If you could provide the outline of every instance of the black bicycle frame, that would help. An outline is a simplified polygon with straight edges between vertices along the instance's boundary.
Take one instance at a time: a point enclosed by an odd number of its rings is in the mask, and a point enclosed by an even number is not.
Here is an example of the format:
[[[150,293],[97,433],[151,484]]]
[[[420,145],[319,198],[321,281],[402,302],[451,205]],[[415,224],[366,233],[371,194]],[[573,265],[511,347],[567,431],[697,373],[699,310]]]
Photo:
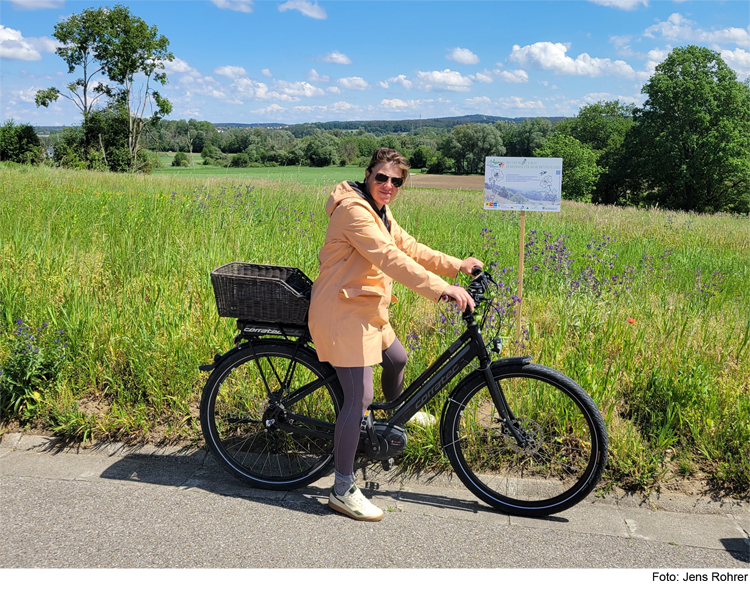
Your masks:
[[[479,358],[479,369],[483,371],[494,403],[502,419],[506,421],[515,420],[498,384],[494,383],[490,368],[491,360],[473,313],[467,309],[462,316],[467,325],[466,331],[395,400],[385,403],[372,403],[369,409],[394,411],[391,417],[386,420],[388,424],[402,426],[459,374],[475,357]],[[332,439],[334,424],[288,412],[288,420],[307,426],[303,428],[296,425],[277,423],[280,429],[328,439]],[[334,381],[336,377],[335,373],[323,380],[318,380],[296,391],[283,402],[288,406],[296,402],[297,394],[301,398],[316,389]],[[519,434],[514,425],[507,426],[519,445],[525,445],[525,441]]]

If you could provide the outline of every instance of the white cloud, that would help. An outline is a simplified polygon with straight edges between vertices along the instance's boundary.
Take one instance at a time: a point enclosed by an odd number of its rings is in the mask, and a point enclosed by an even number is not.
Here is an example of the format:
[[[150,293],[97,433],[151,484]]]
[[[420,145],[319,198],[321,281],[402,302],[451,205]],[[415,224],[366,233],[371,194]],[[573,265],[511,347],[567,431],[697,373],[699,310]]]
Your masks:
[[[464,92],[470,90],[473,81],[468,77],[462,75],[458,72],[446,69],[443,71],[432,71],[428,72],[418,71],[417,82],[418,88],[428,91],[441,91],[439,90]]]
[[[333,94],[341,94],[341,89],[338,87],[334,86],[331,86],[327,87],[326,91]]]
[[[410,100],[406,101],[398,98],[392,99],[383,99],[379,105],[389,111],[395,111],[400,112],[408,109],[413,110],[427,107],[434,102],[431,100]]]
[[[465,104],[466,104],[472,107],[483,106],[491,104],[490,98],[486,96],[477,97],[469,98],[465,100]]]
[[[352,63],[351,59],[344,54],[337,51],[335,51],[319,58],[320,61],[328,63],[338,64],[342,64],[347,65]]]
[[[645,77],[650,77],[655,71],[656,66],[665,60],[671,51],[671,47],[667,46],[667,48],[662,50],[658,48],[653,49],[648,52],[645,58],[644,72],[641,74]]]
[[[10,0],[13,5],[18,9],[30,10],[58,8],[62,8],[64,4],[64,0]]]
[[[355,90],[365,90],[369,88],[368,84],[363,78],[359,77],[347,77],[345,78],[341,78],[337,80],[338,85],[346,89]]]
[[[628,11],[635,10],[640,6],[648,7],[649,3],[648,0],[589,0],[589,1],[599,5],[617,8]]]
[[[512,109],[537,109],[539,110],[544,109],[544,103],[540,100],[524,100],[522,97],[512,96],[507,98],[502,98],[496,102],[496,105],[501,108]]]
[[[358,106],[350,104],[346,102],[337,102],[327,107],[328,110],[332,112],[343,112],[358,108],[356,107]]]
[[[600,92],[598,93],[591,93],[583,96],[583,103],[588,104],[594,104],[603,101],[610,101],[619,100],[621,103],[641,105],[645,96],[641,95],[635,96],[629,96],[617,95],[604,92]]]
[[[288,96],[296,98],[303,97],[311,97],[324,95],[324,90],[314,86],[307,82],[294,82],[278,81],[273,88],[284,96]]]
[[[503,80],[510,83],[524,83],[528,82],[528,74],[524,70],[519,69],[515,70],[505,71],[498,70],[492,71]]]
[[[317,0],[314,4],[306,0],[289,0],[289,1],[279,6],[278,8],[281,13],[290,10],[296,10],[306,16],[316,19],[327,19],[327,15],[324,9],[318,5]]]
[[[485,72],[483,73],[478,73],[475,75],[470,75],[469,77],[473,80],[482,83],[492,83],[493,81],[492,77],[491,77]]]
[[[468,65],[471,64],[476,64],[481,60],[474,53],[467,49],[458,47],[454,47],[446,56],[447,59]]]
[[[750,53],[738,47],[735,51],[725,50],[721,52],[721,55],[729,67],[733,69],[739,76],[740,80],[743,80],[750,75]]]
[[[522,47],[515,44],[508,60],[519,63],[523,67],[544,70],[553,70],[559,74],[596,77],[608,75],[629,78],[634,78],[636,74],[632,67],[625,62],[620,60],[593,58],[586,53],[581,54],[574,59],[567,56],[568,46],[562,43],[538,42],[534,44]]]
[[[24,103],[35,104],[35,99],[37,91],[41,88],[35,87],[30,87],[26,89],[19,89],[11,91],[12,100],[8,103],[13,106],[19,102]]]
[[[643,35],[653,38],[658,34],[667,39],[678,42],[689,42],[707,44],[723,44],[730,43],[743,47],[750,48],[750,27],[746,29],[731,27],[714,31],[706,31],[699,28],[694,29],[694,22],[684,18],[678,13],[673,13],[666,21],[660,22],[646,29]]]
[[[201,77],[200,71],[192,67],[185,61],[179,58],[176,58],[170,62],[164,62],[164,72],[169,75],[174,74],[178,74],[189,75],[195,77]]]
[[[307,73],[306,78],[307,80],[313,82],[330,82],[330,77],[326,75],[319,75],[315,69],[312,69]]]
[[[400,99],[383,99],[380,104],[382,106],[389,109],[396,110],[403,108],[408,107],[408,103]]]
[[[253,0],[211,0],[219,9],[231,10],[246,13],[252,13],[254,4]]]
[[[35,61],[43,59],[40,52],[53,53],[57,47],[57,42],[50,38],[45,37],[37,38],[24,38],[21,31],[5,27],[0,23],[0,58],[28,61]]]
[[[247,76],[247,72],[243,67],[237,66],[222,66],[222,67],[215,68],[213,72],[218,75],[228,77],[226,78],[235,79],[245,77]]]
[[[412,83],[405,75],[401,74],[396,77],[392,77],[384,81],[379,82],[378,85],[384,89],[388,89],[390,84],[397,84],[403,87],[408,90],[412,87]]]
[[[260,72],[265,76],[268,77],[273,77],[273,75],[271,71],[269,69],[265,68]]]

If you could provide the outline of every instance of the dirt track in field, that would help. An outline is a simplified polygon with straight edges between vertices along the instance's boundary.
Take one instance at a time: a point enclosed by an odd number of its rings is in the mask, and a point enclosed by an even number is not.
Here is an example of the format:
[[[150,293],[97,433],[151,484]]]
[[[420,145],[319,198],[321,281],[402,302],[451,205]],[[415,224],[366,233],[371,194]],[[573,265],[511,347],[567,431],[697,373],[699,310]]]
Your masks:
[[[466,176],[446,175],[411,174],[406,184],[407,187],[420,188],[446,189],[469,190],[484,190],[484,175],[470,175]]]

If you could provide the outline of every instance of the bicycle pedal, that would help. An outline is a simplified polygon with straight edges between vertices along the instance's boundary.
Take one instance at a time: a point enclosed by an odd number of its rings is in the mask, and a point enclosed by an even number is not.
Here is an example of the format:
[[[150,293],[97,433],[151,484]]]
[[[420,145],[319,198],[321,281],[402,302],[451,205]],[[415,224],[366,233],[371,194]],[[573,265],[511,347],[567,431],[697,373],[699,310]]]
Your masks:
[[[394,460],[393,458],[389,458],[389,459],[381,461],[381,464],[384,471],[390,471],[394,464]]]

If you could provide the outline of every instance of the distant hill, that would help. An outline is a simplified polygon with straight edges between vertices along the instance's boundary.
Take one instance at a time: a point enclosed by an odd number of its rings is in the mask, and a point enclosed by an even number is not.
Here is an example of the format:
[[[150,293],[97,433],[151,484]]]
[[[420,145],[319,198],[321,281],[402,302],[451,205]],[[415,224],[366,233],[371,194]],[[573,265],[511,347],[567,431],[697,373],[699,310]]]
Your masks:
[[[500,120],[515,122],[521,122],[533,117],[506,117],[476,114],[472,115],[436,118],[397,120],[368,120],[320,122],[297,124],[273,123],[212,123],[217,129],[222,130],[233,128],[269,128],[290,130],[297,136],[301,136],[315,129],[326,130],[347,130],[354,131],[362,129],[366,132],[381,135],[395,133],[408,133],[431,130],[448,130],[458,125],[474,123],[485,123],[490,124]],[[63,126],[34,126],[38,134],[53,134],[62,132]],[[546,118],[554,124],[566,117],[547,117]]]
[[[520,122],[534,117],[507,117],[475,114],[475,115],[422,119],[392,120],[368,120],[319,122],[290,125],[279,123],[253,123],[249,124],[235,123],[213,123],[218,128],[230,128],[234,127],[251,128],[283,128],[300,133],[314,128],[324,130],[357,130],[361,129],[376,134],[385,134],[418,131],[422,129],[450,129],[457,125],[473,123],[486,123],[490,124],[500,120],[515,122]],[[554,124],[566,117],[547,117]]]

